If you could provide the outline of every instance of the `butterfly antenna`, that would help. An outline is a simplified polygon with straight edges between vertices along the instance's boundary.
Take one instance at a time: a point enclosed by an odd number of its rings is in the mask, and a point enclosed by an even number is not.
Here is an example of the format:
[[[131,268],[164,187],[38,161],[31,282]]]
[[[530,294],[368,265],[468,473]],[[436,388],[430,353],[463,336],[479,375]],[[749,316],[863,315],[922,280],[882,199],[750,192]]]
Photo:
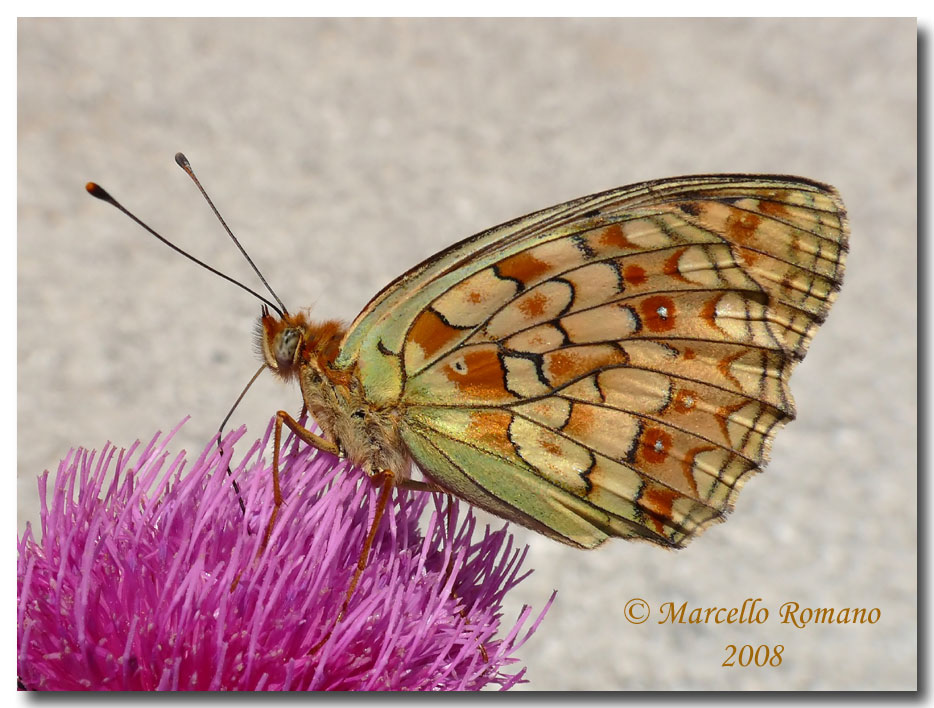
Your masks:
[[[195,174],[186,156],[179,151],[175,156],[176,163],[182,168],[195,184],[221,224],[232,240],[272,296],[279,304],[280,308],[275,308],[281,317],[287,312],[287,308],[268,283],[265,278],[231,230],[225,221]]]
[[[93,196],[112,205],[148,232],[173,250],[214,274],[230,282],[251,294],[276,311],[281,317],[285,315],[285,307],[281,308],[251,288],[231,277],[221,272],[185,251],[161,235],[127,209],[100,186],[93,182],[87,182],[86,191]]]
[[[228,412],[220,424],[218,431],[218,437],[217,442],[219,450],[223,453],[223,448],[221,443],[224,428],[228,422],[233,413],[255,381],[267,366],[264,363],[256,372],[240,393]],[[239,486],[237,482],[233,477],[232,471],[229,465],[227,467],[227,473],[231,480],[233,488],[237,496],[241,511],[245,516],[246,510],[245,503],[241,495]]]

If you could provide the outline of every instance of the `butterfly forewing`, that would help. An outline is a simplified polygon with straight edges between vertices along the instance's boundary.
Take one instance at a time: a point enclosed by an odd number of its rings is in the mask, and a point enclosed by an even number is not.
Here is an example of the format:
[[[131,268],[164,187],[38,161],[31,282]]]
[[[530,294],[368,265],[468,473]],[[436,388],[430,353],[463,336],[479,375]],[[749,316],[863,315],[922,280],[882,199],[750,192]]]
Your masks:
[[[595,195],[544,210],[475,236],[424,262],[382,291],[357,319],[343,342],[338,364],[355,367],[369,401],[400,407],[402,439],[423,471],[438,484],[473,503],[573,545],[592,548],[611,536],[644,538],[665,546],[680,546],[729,511],[743,482],[765,462],[775,429],[795,415],[787,379],[831,305],[842,279],[848,235],[842,203],[832,188],[796,178],[720,175],[657,181]]]

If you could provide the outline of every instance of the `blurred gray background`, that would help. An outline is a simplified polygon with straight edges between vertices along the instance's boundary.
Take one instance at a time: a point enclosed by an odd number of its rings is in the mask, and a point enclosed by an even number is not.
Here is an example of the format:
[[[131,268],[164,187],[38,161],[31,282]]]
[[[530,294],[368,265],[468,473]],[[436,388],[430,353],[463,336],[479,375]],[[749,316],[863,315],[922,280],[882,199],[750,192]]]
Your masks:
[[[843,293],[792,380],[800,417],[778,435],[768,472],[749,482],[732,517],[678,554],[616,540],[593,552],[577,551],[518,530],[537,572],[513,593],[509,619],[524,601],[540,608],[555,587],[559,596],[543,626],[522,651],[532,689],[910,689],[916,687],[916,26],[913,20],[20,20],[18,38],[18,492],[20,529],[37,515],[36,477],[76,446],[127,445],[192,415],[173,447],[200,451],[257,365],[251,332],[259,307],[250,297],[171,253],[118,213],[84,194],[83,183],[95,179],[182,247],[252,284],[251,274],[172,157],[184,150],[228,221],[290,309],[311,305],[318,316],[351,319],[377,290],[411,265],[463,237],[524,213],[588,193],[646,179],[700,172],[737,171],[799,174],[837,185],[851,211],[852,247]],[[625,602],[634,597],[692,607],[740,606],[745,598],[760,598],[772,617],[764,625],[630,625],[621,614]],[[814,607],[878,607],[882,617],[875,625],[791,627],[779,623],[778,607],[787,600]],[[265,377],[233,416],[258,436],[275,410],[299,408],[299,393]],[[785,645],[781,668],[724,668],[727,644]]]

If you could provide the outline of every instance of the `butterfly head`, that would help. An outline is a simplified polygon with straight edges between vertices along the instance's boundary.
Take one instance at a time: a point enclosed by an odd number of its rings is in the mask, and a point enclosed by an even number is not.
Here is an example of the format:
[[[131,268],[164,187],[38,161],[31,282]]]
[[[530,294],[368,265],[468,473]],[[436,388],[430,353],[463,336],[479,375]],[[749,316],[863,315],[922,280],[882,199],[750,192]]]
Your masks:
[[[296,315],[286,314],[282,317],[271,314],[265,306],[257,328],[257,344],[263,359],[269,368],[282,378],[288,380],[297,373],[300,363],[302,348],[306,335],[308,324],[304,314],[300,313]]]
[[[281,317],[271,313],[265,306],[257,328],[257,348],[267,366],[282,379],[289,380],[305,369],[316,381],[323,377],[343,382],[343,378],[336,373],[334,366],[346,328],[343,324],[335,320],[319,322],[310,321],[304,313],[291,314],[287,313]]]

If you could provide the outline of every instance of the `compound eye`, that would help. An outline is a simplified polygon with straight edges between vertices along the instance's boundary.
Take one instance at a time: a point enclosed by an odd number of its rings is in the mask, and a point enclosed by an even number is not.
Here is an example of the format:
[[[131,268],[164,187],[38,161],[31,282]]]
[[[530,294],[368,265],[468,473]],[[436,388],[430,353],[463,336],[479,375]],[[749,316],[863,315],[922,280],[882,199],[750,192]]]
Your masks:
[[[277,339],[275,351],[275,355],[278,366],[280,370],[285,370],[292,366],[301,336],[299,330],[295,329],[288,329],[283,331]]]

